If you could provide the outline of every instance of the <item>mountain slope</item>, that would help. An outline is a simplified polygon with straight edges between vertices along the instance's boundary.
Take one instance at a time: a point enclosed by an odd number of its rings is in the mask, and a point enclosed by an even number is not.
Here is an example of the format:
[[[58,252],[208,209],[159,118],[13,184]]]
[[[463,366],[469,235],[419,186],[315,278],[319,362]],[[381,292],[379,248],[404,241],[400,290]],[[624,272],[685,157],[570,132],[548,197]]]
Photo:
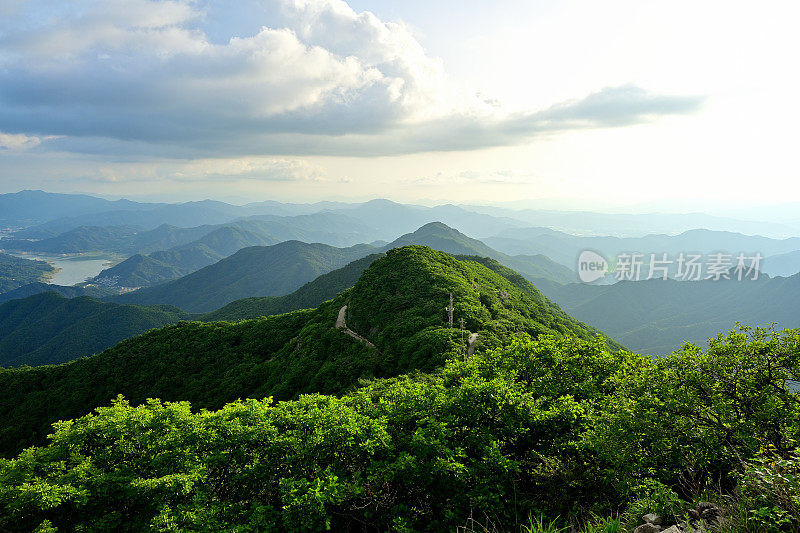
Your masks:
[[[233,255],[218,262],[179,279],[156,286],[120,295],[111,299],[122,303],[157,304],[171,304],[191,312],[208,312],[238,299],[256,296],[277,296],[289,293],[322,274],[340,267],[373,251],[371,247],[364,245],[347,248],[337,248],[321,244],[308,244],[295,241],[288,241],[273,246],[244,248]]]
[[[136,227],[130,226],[109,226],[105,227],[89,226],[80,226],[56,236],[33,241],[29,240],[11,239],[3,240],[2,245],[8,249],[45,253],[72,253],[92,251],[116,251],[122,248],[127,248],[127,243],[133,239],[140,230]]]
[[[126,200],[110,201],[92,196],[67,194],[49,193],[39,190],[24,190],[17,193],[0,194],[0,222],[6,225],[16,225],[21,226],[39,223],[59,217],[80,215],[112,210],[133,209],[144,205]]]
[[[509,256],[490,247],[481,241],[471,238],[441,222],[432,222],[421,227],[414,232],[402,236],[384,247],[384,250],[412,244],[427,246],[454,255],[476,255],[495,259],[524,275],[530,280],[536,281],[543,279],[560,283],[570,283],[576,281],[576,274],[568,268],[553,261],[544,255],[525,255]]]
[[[760,270],[765,273],[771,276],[782,276],[786,277],[791,276],[800,272],[800,250],[796,251],[770,256],[765,259],[762,263]]]
[[[75,359],[76,355],[90,355],[101,351],[124,339],[154,328],[177,322],[187,315],[178,309],[162,306],[149,308],[103,302],[87,297],[66,298],[52,291],[8,302],[0,306],[0,366],[38,365],[59,363]]]
[[[316,307],[325,301],[333,298],[343,291],[353,286],[366,268],[375,260],[383,254],[372,254],[361,259],[354,261],[343,267],[323,275],[304,285],[292,293],[283,296],[273,297],[260,297],[246,298],[232,302],[217,310],[193,317],[202,321],[217,321],[221,320],[232,321],[256,318]]]
[[[183,269],[172,264],[140,254],[136,254],[110,268],[101,271],[92,281],[99,284],[108,286],[130,288],[147,286],[162,283],[176,279],[191,272],[189,269]]]
[[[0,294],[10,291],[31,283],[41,282],[56,270],[51,264],[44,261],[26,259],[0,253]]]
[[[101,302],[85,296],[88,289],[45,285],[37,295],[16,299],[0,306],[0,366],[39,365],[70,361],[96,353],[126,338],[140,334],[149,329],[175,323],[188,318],[205,322],[221,320],[234,321],[278,314],[316,306],[354,285],[362,272],[379,256],[373,254],[315,279],[288,295],[277,297],[247,298],[235,301],[218,310],[201,315],[191,315],[175,307],[124,305]],[[60,288],[61,293],[52,291]]]
[[[710,337],[734,327],[737,321],[750,326],[765,326],[775,322],[779,328],[800,328],[800,274],[787,278],[768,278],[764,276],[755,281],[713,280],[682,282],[671,280],[654,280],[635,282],[622,282],[611,285],[599,286],[579,284],[546,287],[547,295],[573,316],[601,329],[634,351],[651,354],[665,354],[677,349],[687,340],[702,345]]]
[[[270,237],[254,233],[235,226],[225,226],[216,228],[207,226],[207,233],[195,241],[164,250],[155,251],[147,256],[137,254],[118,264],[102,271],[92,280],[98,283],[116,287],[146,287],[177,279],[216,262],[245,247],[275,244],[276,240]]]
[[[478,332],[477,351],[501,345],[514,335],[570,334],[593,339],[599,332],[574,320],[544,298],[527,282],[498,264],[493,269],[474,261],[462,261],[424,247],[412,246],[391,251],[373,262],[353,287],[315,309],[236,323],[180,323],[128,340],[96,356],[61,365],[20,370],[0,370],[0,453],[7,454],[44,438],[52,421],[76,417],[122,393],[136,404],[152,397],[191,401],[196,408],[215,407],[236,398],[273,396],[282,400],[313,391],[337,393],[347,389],[363,377],[390,376],[416,369],[436,369],[446,358],[463,352],[461,331],[448,327],[445,307],[450,292],[455,296],[455,319],[465,319],[465,335]],[[370,342],[362,341],[333,326],[341,314],[346,321],[346,327]]]
[[[103,271],[94,279],[98,282],[119,287],[144,287],[175,279],[210,265],[246,247],[271,245],[288,240],[299,240],[305,242],[317,242],[334,246],[348,246],[371,240],[376,232],[359,221],[343,215],[328,213],[283,217],[268,215],[257,216],[218,226],[203,226],[196,228],[172,228],[167,232],[164,225],[151,231],[137,234],[129,244],[124,244],[124,254],[133,251],[150,252],[148,257],[158,263],[138,258]],[[165,246],[171,242],[176,244],[170,247]],[[177,244],[178,236],[182,242]]]
[[[25,285],[18,288],[4,293],[0,293],[0,304],[13,300],[24,298],[39,294],[50,292],[57,293],[67,298],[72,298],[82,296],[88,296],[96,298],[101,298],[109,295],[110,291],[103,287],[95,285],[82,287],[80,286],[67,286],[50,284],[42,282],[36,282]]]

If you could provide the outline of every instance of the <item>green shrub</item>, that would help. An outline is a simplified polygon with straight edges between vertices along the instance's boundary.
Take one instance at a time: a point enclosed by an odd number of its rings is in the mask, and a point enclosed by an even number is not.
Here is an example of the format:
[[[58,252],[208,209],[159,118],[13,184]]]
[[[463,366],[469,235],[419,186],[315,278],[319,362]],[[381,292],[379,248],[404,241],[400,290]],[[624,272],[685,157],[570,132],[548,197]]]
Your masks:
[[[650,479],[645,479],[637,486],[633,488],[633,500],[629,505],[624,515],[624,522],[631,528],[641,523],[643,516],[650,513],[658,514],[666,522],[676,522],[685,509],[687,505],[671,488],[656,480]]]
[[[583,533],[622,533],[626,530],[623,525],[621,517],[618,515],[611,515],[607,517],[594,517],[594,519],[585,525],[582,530]]]
[[[731,507],[732,519],[737,527],[744,531],[755,532],[766,532],[797,531],[800,527],[800,457],[792,453],[782,457],[772,448],[764,448],[753,460],[745,462],[744,471],[740,474],[737,494]]]

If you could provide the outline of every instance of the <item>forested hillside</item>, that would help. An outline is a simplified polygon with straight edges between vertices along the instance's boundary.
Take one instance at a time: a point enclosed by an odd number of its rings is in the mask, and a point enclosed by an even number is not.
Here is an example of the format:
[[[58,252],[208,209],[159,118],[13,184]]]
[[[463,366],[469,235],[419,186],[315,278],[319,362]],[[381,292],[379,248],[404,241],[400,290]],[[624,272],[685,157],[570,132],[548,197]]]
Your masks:
[[[174,323],[188,316],[184,311],[170,306],[152,306],[148,307],[102,302],[86,296],[69,298],[53,292],[48,292],[21,299],[13,300],[0,305],[0,367],[55,364],[100,352],[127,338],[137,335],[151,329]]]
[[[0,293],[0,304],[14,300],[48,292],[52,292],[57,293],[65,297],[70,298],[81,296],[88,296],[96,298],[101,298],[107,296],[112,293],[107,288],[95,285],[87,286],[68,286],[58,285],[41,282],[36,282],[27,284],[13,290],[4,293]]]
[[[372,254],[349,264],[341,268],[320,276],[290,294],[277,297],[261,297],[247,298],[235,301],[217,310],[194,317],[199,320],[206,321],[217,321],[221,320],[232,321],[251,319],[283,313],[301,309],[313,308],[325,301],[333,298],[343,291],[353,286],[366,268],[370,266],[372,262],[383,254]]]
[[[0,294],[13,290],[28,284],[42,281],[56,270],[53,266],[43,261],[36,261],[0,253]]]
[[[0,366],[38,365],[65,362],[95,354],[126,338],[134,336],[153,328],[175,323],[184,319],[198,320],[206,322],[223,320],[234,321],[278,314],[306,308],[314,308],[355,284],[361,274],[379,255],[370,255],[315,279],[290,294],[279,297],[246,298],[232,302],[220,309],[204,314],[190,314],[175,307],[159,305],[148,306],[102,302],[85,296],[88,289],[42,284],[34,294],[26,297],[18,290],[8,294],[21,296],[0,305],[0,336],[11,341],[0,343]]]
[[[373,262],[352,288],[315,309],[237,323],[207,323],[185,322],[130,339],[98,355],[58,366],[0,370],[0,390],[5,391],[0,403],[0,449],[5,455],[42,439],[53,421],[80,416],[121,393],[137,404],[151,397],[191,401],[197,407],[217,408],[237,398],[273,396],[278,399],[289,399],[306,392],[340,393],[355,385],[361,377],[393,376],[402,372],[437,369],[451,355],[467,351],[461,340],[477,332],[476,351],[499,346],[515,335],[570,334],[590,340],[601,333],[570,318],[521,278],[496,264],[497,271],[509,274],[509,279],[478,262],[458,260],[427,248],[414,246],[393,250]],[[457,328],[448,328],[445,308],[451,291],[455,299],[454,317],[465,320],[464,338]],[[370,341],[363,343],[335,327],[340,310],[346,305],[346,327]]]
[[[800,328],[800,273],[789,278],[760,276],[757,280],[715,280],[693,281],[655,280],[635,282],[622,282],[611,285],[594,286],[585,284],[559,285],[543,285],[542,291],[573,316],[604,331],[634,351],[649,354],[668,354],[688,341],[703,345],[708,338],[734,327],[737,322],[753,326],[767,326],[774,323],[778,328]]]
[[[440,251],[455,255],[475,255],[485,257],[490,257],[513,269],[534,281],[545,280],[558,283],[567,283],[574,282],[577,278],[575,272],[541,254],[510,256],[493,249],[479,240],[468,237],[459,231],[440,222],[431,222],[408,234],[402,236],[384,247],[384,250],[413,244],[427,246]]]
[[[319,243],[335,246],[349,246],[372,240],[374,231],[358,221],[341,215],[326,213],[318,213],[311,215],[300,215],[292,217],[258,216],[218,226],[203,226],[179,231],[186,232],[203,230],[200,236],[193,240],[172,246],[131,247],[148,255],[137,254],[117,265],[101,272],[94,280],[98,282],[119,287],[145,287],[169,281],[191,273],[225,258],[246,247],[274,245],[283,241],[298,240],[308,243]],[[158,232],[161,227],[148,233]]]
[[[277,296],[290,293],[320,275],[345,265],[374,251],[372,247],[363,245],[346,248],[338,248],[321,244],[308,244],[297,241],[287,241],[273,246],[245,248],[231,256],[186,276],[157,286],[119,295],[113,300],[123,303],[135,303],[147,305],[160,304],[174,305],[190,312],[209,312],[238,299],[256,296]]]

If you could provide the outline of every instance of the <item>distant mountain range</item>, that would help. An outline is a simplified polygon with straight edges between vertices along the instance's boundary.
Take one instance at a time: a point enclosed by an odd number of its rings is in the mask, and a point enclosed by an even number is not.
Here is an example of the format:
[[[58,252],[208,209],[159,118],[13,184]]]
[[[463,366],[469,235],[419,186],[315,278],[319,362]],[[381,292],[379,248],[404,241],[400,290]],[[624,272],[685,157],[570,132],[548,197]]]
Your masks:
[[[29,227],[16,236],[20,238],[40,238],[52,237],[80,226],[135,226],[147,231],[165,223],[183,228],[208,224],[219,224],[257,215],[290,216],[332,212],[350,216],[373,228],[377,233],[376,239],[389,241],[429,222],[440,221],[477,238],[494,236],[510,228],[538,226],[551,228],[571,234],[635,237],[651,234],[676,234],[696,228],[780,237],[800,234],[800,221],[772,223],[751,216],[769,218],[768,212],[752,213],[742,219],[709,215],[702,213],[660,213],[622,214],[540,209],[510,209],[501,207],[470,205],[441,205],[434,207],[400,204],[382,199],[361,203],[327,202],[296,204],[267,201],[240,206],[209,200],[179,204],[145,203],[122,200],[112,202],[87,195],[66,195],[36,191],[23,192],[0,195],[0,225]]]
[[[650,234],[676,234],[699,228],[740,233],[749,235],[758,234],[779,238],[800,234],[800,217],[790,222],[770,222],[771,216],[766,212],[761,212],[756,215],[763,218],[753,218],[752,214],[744,215],[740,218],[724,217],[695,212],[683,213],[662,213],[649,210],[636,214],[628,213],[612,213],[571,210],[535,209],[511,209],[492,206],[462,205],[464,209],[474,212],[509,217],[522,222],[524,227],[548,227],[562,232],[579,235],[594,236],[612,235],[622,237],[638,237]]]
[[[154,229],[144,230],[137,226],[123,225],[79,226],[57,235],[36,240],[26,239],[3,239],[0,244],[7,249],[44,253],[73,253],[99,251],[123,254],[146,254],[196,242],[216,232],[237,231],[262,244],[270,244],[293,239],[337,245],[351,245],[373,240],[376,232],[358,220],[340,214],[326,213],[285,217],[265,216],[253,217],[223,224],[209,224],[188,228],[162,224]],[[221,241],[227,240],[227,235],[217,239]],[[225,254],[233,253],[238,247]],[[207,243],[214,238],[209,236]]]
[[[0,226],[30,226],[63,217],[72,217],[119,210],[126,210],[143,209],[147,205],[127,200],[111,201],[88,195],[61,194],[30,190],[25,190],[17,193],[0,194]]]
[[[572,316],[604,331],[634,352],[659,355],[672,352],[688,340],[703,346],[709,337],[733,329],[737,321],[747,326],[767,326],[774,323],[780,328],[800,328],[800,273],[789,277],[770,278],[763,276],[756,281],[714,280],[696,281],[654,280],[635,282],[620,282],[612,285],[598,286],[584,284],[556,285],[540,285],[542,291]]]
[[[684,232],[678,235],[648,235],[644,237],[624,238],[603,236],[595,237],[571,235],[547,228],[536,227],[505,230],[497,236],[484,239],[487,244],[500,251],[511,254],[541,253],[555,261],[571,268],[575,268],[579,254],[585,250],[593,250],[605,256],[609,261],[622,252],[638,252],[646,254],[654,253],[658,256],[664,253],[674,256],[680,253],[700,253],[705,254],[723,251],[730,253],[744,252],[750,254],[758,252],[764,257],[800,250],[800,238],[773,239],[765,237],[744,235],[737,233],[699,229]],[[770,262],[767,258],[765,265]]]
[[[332,214],[348,217],[362,225],[370,227],[373,234],[371,238],[359,241],[391,240],[428,222],[442,221],[479,237],[491,235],[508,228],[525,225],[521,222],[507,217],[475,213],[452,205],[429,207],[399,204],[388,200],[374,200],[363,203],[346,203],[322,202],[315,204],[283,204],[276,202],[261,202],[239,206],[214,201],[188,202],[180,204],[149,204],[123,201],[113,202],[82,195],[62,195],[37,191],[24,191],[20,193],[0,195],[0,207],[7,206],[8,214],[3,222],[8,225],[26,226],[14,234],[17,239],[44,239],[55,237],[79,227],[122,226],[134,227],[144,231],[152,230],[164,224],[186,228],[208,224],[222,224],[253,217],[266,218],[294,217],[306,215]],[[49,211],[35,207],[37,202],[55,207]],[[347,230],[340,228],[331,228],[330,234],[341,234]]]
[[[286,241],[272,246],[245,248],[228,257],[174,281],[113,297],[114,301],[122,303],[153,304],[170,304],[191,312],[209,312],[241,298],[257,296],[278,296],[290,293],[320,275],[341,267],[352,261],[373,253],[375,249],[367,245],[360,245],[350,248],[338,248],[321,244],[309,244],[297,241]]]

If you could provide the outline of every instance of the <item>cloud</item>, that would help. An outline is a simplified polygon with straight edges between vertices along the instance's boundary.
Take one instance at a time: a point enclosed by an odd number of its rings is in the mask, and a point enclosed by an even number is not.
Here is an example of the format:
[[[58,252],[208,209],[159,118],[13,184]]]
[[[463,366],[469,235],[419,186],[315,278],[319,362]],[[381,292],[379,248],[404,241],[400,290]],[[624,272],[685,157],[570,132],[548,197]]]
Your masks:
[[[137,161],[105,163],[96,166],[84,179],[100,182],[124,182],[128,183],[141,182],[203,182],[210,183],[234,180],[246,180],[256,182],[287,182],[310,181],[327,181],[328,177],[323,169],[306,161],[292,159],[257,157],[249,157],[238,159],[197,159],[188,161],[176,160]]]
[[[11,134],[0,131],[0,150],[5,151],[12,151],[19,152],[31,149],[41,144],[45,140],[51,139],[54,137],[48,137],[42,138],[19,133],[17,134]]]
[[[35,150],[186,158],[300,154],[385,155],[437,150],[465,150],[520,143],[538,134],[585,128],[626,126],[662,116],[694,112],[702,102],[699,98],[656,95],[634,86],[608,88],[577,101],[563,102],[541,111],[505,112],[497,101],[483,94],[466,96],[449,91],[441,60],[430,57],[405,25],[381,20],[369,12],[357,13],[340,0],[273,0],[261,4],[243,2],[239,19],[217,24],[215,15],[232,6],[218,1],[89,0],[55,1],[39,0],[16,5],[0,24],[0,123],[5,131],[31,139],[43,138]],[[243,28],[243,22],[263,19],[261,28]]]

